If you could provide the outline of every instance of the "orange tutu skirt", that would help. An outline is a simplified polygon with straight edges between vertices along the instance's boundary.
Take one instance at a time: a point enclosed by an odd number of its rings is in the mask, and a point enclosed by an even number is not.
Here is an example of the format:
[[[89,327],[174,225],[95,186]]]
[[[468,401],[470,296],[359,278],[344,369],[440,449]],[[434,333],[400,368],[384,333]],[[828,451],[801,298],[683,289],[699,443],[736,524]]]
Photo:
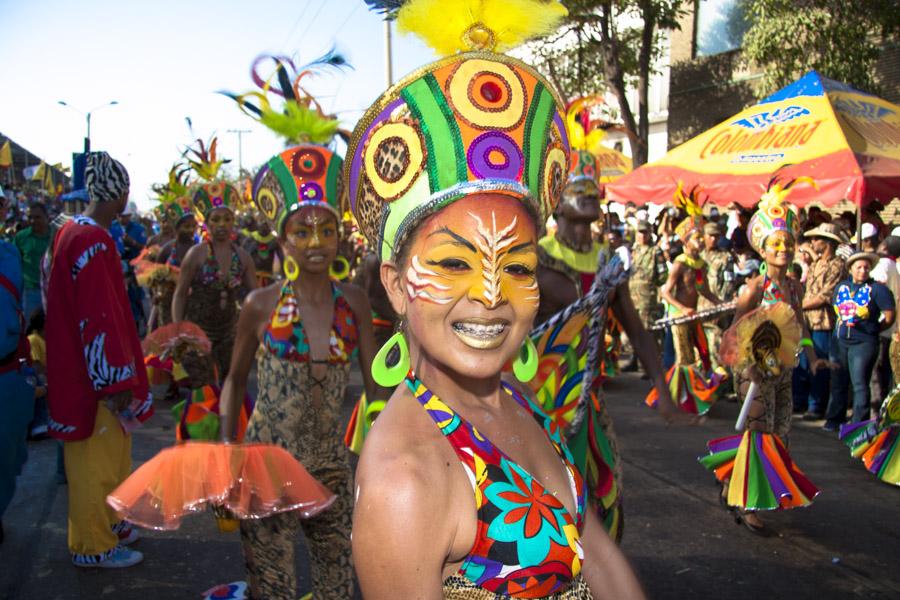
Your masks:
[[[164,450],[140,467],[107,497],[107,502],[127,520],[146,528],[161,530],[177,529],[183,516],[213,508],[225,508],[238,519],[263,518],[279,512],[299,510],[304,518],[309,518],[326,509],[335,499],[335,495],[310,475],[292,455],[281,447],[263,444],[246,444],[232,445],[204,442],[188,442]]]

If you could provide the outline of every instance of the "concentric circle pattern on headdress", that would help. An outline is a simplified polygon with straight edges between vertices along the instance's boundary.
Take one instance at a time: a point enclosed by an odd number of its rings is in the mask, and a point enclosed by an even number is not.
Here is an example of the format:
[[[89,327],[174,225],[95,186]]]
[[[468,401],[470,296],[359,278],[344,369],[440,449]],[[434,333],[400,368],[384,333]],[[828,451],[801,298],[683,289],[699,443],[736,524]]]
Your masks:
[[[273,230],[281,234],[287,217],[304,206],[318,206],[328,209],[339,219],[342,213],[340,204],[342,189],[341,175],[343,164],[342,158],[325,147],[311,144],[303,144],[288,149],[270,159],[258,172],[253,183],[253,200],[258,209],[271,225]]]
[[[162,205],[164,213],[164,217],[171,225],[177,227],[186,217],[194,216],[194,212],[190,198],[186,196],[182,196]]]
[[[776,231],[784,231],[791,235],[796,242],[801,233],[799,220],[795,212],[787,205],[779,203],[773,203],[768,205],[760,205],[760,209],[752,216],[748,224],[749,240],[751,246],[760,256],[764,256],[764,246],[766,238]]]
[[[213,210],[221,208],[226,208],[234,212],[240,206],[241,201],[240,195],[232,185],[224,181],[218,180],[198,185],[193,194],[192,201],[195,211],[206,221]]]
[[[528,65],[504,55],[482,52],[470,52],[449,57],[418,70],[388,90],[365,114],[353,134],[345,170],[351,208],[365,235],[379,250],[382,259],[389,259],[419,222],[433,212],[462,197],[477,192],[496,192],[519,198],[529,206],[538,218],[545,219],[558,201],[569,170],[569,145],[559,98],[548,82]]]

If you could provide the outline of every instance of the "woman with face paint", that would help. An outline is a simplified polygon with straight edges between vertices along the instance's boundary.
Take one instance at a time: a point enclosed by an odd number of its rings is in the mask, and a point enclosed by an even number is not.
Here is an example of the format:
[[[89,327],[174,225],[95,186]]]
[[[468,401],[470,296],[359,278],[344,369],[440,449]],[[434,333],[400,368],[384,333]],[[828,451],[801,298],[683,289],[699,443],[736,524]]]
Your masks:
[[[200,326],[212,343],[212,355],[217,368],[219,381],[223,381],[229,370],[238,316],[239,293],[256,288],[256,278],[252,258],[233,241],[235,215],[234,210],[240,203],[240,196],[233,186],[223,181],[214,181],[197,187],[192,199],[195,211],[201,216],[209,239],[193,246],[184,257],[172,303],[172,317],[174,322],[188,320]]]
[[[375,392],[370,370],[375,349],[369,304],[364,292],[355,286],[334,281],[329,274],[338,253],[341,158],[325,147],[307,144],[293,147],[270,159],[254,179],[253,200],[278,237],[283,254],[285,279],[251,293],[246,299],[238,325],[232,369],[223,387],[221,429],[224,440],[234,439],[235,422],[253,361],[257,356],[258,396],[243,441],[277,444],[291,452],[317,480],[338,496],[330,508],[310,519],[302,521],[296,511],[258,520],[242,521],[241,530],[251,598],[259,599],[292,599],[297,597],[293,542],[301,525],[310,553],[314,598],[350,599],[353,595],[350,531],[352,506],[352,475],[347,448],[343,444],[342,404],[353,360],[359,361],[368,395]]]
[[[760,275],[748,281],[738,299],[734,323],[754,309],[785,303],[792,309],[791,318],[798,323],[802,331],[801,350],[805,351],[813,372],[821,368],[827,368],[827,360],[816,358],[801,311],[802,291],[799,281],[787,276],[793,262],[800,225],[796,213],[784,201],[793,185],[802,182],[813,184],[809,178],[800,178],[783,186],[774,181],[759,202],[757,211],[750,219],[748,227],[750,245],[765,261],[760,270]],[[747,421],[747,430],[775,435],[784,446],[788,446],[792,412],[792,376],[794,363],[765,371],[757,366],[735,373],[738,381],[739,398],[747,397],[751,382],[756,383],[757,391],[750,406]],[[723,502],[736,509],[736,519],[752,532],[765,535],[769,533],[756,512],[763,509],[751,502],[736,502],[737,492],[730,490],[732,480],[725,480],[722,492]]]
[[[366,237],[382,260],[381,279],[402,325],[374,359],[373,374],[380,385],[398,387],[366,438],[357,472],[353,536],[354,563],[365,598],[642,598],[642,591],[626,561],[586,503],[586,488],[558,427],[539,409],[522,383],[533,378],[537,369],[536,349],[528,336],[541,301],[536,274],[539,229],[556,204],[568,172],[569,148],[559,98],[546,80],[526,64],[495,52],[504,23],[494,22],[498,15],[528,29],[536,17],[518,14],[513,3],[493,15],[448,16],[444,3],[406,1],[396,15],[400,28],[439,31],[441,40],[426,36],[430,44],[453,55],[418,70],[388,90],[362,118],[351,139],[345,171],[351,207]],[[553,24],[566,11],[557,1],[536,1],[530,9]],[[464,32],[448,31],[458,16]],[[511,363],[514,378],[502,375]]]

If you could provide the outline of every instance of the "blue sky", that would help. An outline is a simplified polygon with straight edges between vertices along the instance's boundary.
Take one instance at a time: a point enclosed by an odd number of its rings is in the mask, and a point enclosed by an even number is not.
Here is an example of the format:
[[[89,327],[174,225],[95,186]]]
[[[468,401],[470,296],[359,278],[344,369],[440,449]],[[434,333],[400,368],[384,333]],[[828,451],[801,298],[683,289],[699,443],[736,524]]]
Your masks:
[[[380,16],[369,12],[362,0],[180,0],[85,0],[79,3],[56,0],[0,0],[0,56],[4,57],[0,75],[0,131],[49,161],[71,164],[71,153],[81,149],[85,130],[85,117],[56,103],[60,99],[85,111],[114,99],[119,105],[98,110],[92,117],[91,148],[106,150],[125,163],[132,176],[132,197],[143,209],[152,206],[150,184],[163,181],[184,146],[192,141],[184,117],[192,118],[195,133],[205,139],[215,131],[219,134],[220,154],[238,163],[238,140],[228,129],[249,129],[253,132],[243,136],[243,166],[252,170],[284,146],[273,134],[240,112],[233,101],[214,92],[221,89],[239,92],[251,90],[249,70],[252,60],[261,53],[288,54],[303,62],[314,59],[336,44],[355,68],[321,77],[308,86],[327,111],[335,111],[349,130],[385,86],[383,27]],[[394,79],[435,58],[432,52],[415,38],[394,35]]]

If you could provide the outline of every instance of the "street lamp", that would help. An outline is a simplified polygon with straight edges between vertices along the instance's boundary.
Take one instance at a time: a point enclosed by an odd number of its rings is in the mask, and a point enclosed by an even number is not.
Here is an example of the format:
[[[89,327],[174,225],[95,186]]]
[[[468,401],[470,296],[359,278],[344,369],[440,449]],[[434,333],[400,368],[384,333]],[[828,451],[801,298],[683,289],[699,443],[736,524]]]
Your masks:
[[[84,115],[86,118],[86,136],[84,140],[84,153],[86,154],[90,152],[90,135],[91,117],[92,113],[109,106],[113,106],[119,104],[118,101],[114,100],[95,107],[85,112],[73,106],[62,100],[58,100],[58,104],[69,108],[80,114]]]

